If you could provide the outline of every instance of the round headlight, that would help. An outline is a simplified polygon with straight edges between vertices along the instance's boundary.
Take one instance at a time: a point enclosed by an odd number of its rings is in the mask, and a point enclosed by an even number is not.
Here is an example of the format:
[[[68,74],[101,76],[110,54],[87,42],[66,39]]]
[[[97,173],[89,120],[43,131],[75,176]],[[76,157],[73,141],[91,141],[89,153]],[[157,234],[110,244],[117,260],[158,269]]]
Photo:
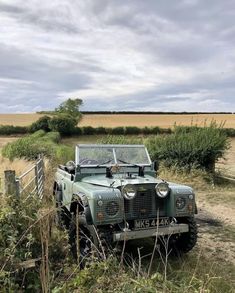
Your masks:
[[[169,193],[170,189],[167,183],[163,182],[158,183],[155,187],[155,188],[157,195],[161,198],[165,198]]]
[[[134,185],[130,184],[125,184],[127,185],[123,186],[122,191],[124,197],[129,200],[133,199],[136,195],[137,191]]]
[[[178,197],[176,200],[176,208],[179,209],[183,209],[185,207],[186,203],[186,199],[182,197]]]

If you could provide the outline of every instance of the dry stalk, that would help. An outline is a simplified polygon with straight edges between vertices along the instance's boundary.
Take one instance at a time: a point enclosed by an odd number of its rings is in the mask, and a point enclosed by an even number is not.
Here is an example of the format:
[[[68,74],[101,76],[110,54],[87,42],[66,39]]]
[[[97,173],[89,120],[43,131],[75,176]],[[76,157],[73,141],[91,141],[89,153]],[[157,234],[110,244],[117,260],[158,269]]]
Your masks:
[[[80,250],[79,235],[79,205],[77,205],[76,212],[76,249],[77,259],[79,263],[80,255]]]
[[[50,232],[51,228],[52,218],[50,214],[48,215],[47,213],[47,216],[42,218],[41,219],[39,223],[40,225],[40,233],[41,243],[42,255],[40,269],[40,276],[42,292],[44,293],[48,293],[50,290],[50,281],[49,262],[49,248]]]
[[[148,276],[149,276],[151,271],[152,265],[154,258],[155,253],[157,248],[158,237],[159,227],[159,208],[157,211],[157,229],[155,239],[155,241],[152,253],[150,262],[148,270]]]

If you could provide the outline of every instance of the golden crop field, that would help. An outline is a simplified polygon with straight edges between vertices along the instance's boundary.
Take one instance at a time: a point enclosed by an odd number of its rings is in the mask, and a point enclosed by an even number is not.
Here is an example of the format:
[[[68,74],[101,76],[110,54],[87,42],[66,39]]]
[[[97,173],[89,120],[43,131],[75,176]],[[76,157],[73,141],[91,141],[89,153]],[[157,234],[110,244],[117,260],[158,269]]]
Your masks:
[[[230,128],[235,128],[235,114],[186,114],[179,115],[167,114],[163,115],[155,114],[137,114],[133,115],[125,114],[84,114],[82,120],[79,124],[79,126],[88,126],[97,127],[101,126],[106,127],[129,126],[145,127],[146,126],[158,126],[164,128],[173,127],[175,123],[178,125],[188,125],[195,124],[203,126],[205,122],[208,124],[214,119],[217,123],[221,123],[225,122],[225,127]],[[38,119],[42,115],[30,113],[32,114],[0,114],[0,125],[10,125],[27,126]]]
[[[41,116],[44,116],[39,114],[33,113],[29,113],[31,114],[0,114],[0,125],[6,125],[23,126],[27,126],[31,124],[35,121]]]
[[[214,120],[218,123],[222,123],[225,122],[225,127],[231,128],[235,128],[235,114],[205,114],[189,115],[191,114],[183,115],[178,115],[168,114],[164,115],[154,114],[138,114],[134,115],[122,114],[93,114],[91,115],[84,115],[82,121],[78,124],[81,126],[91,126],[95,127],[102,126],[106,127],[129,126],[135,126],[139,127],[152,126],[158,126],[164,128],[173,127],[175,123],[178,125],[186,125],[197,124],[203,126],[206,121],[207,124]]]

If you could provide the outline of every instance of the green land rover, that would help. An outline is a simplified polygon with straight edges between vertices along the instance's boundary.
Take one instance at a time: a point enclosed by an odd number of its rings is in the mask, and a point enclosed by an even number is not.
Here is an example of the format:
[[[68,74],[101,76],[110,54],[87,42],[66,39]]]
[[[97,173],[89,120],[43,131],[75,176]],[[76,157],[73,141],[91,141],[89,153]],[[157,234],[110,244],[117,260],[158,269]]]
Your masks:
[[[60,222],[69,230],[72,252],[77,255],[77,243],[79,247],[79,259],[82,264],[89,255],[93,246],[107,245],[111,247],[118,243],[122,243],[131,240],[152,237],[169,237],[169,249],[181,252],[188,252],[195,246],[197,239],[197,227],[194,217],[196,212],[195,195],[191,187],[164,181],[156,176],[157,162],[152,163],[148,151],[144,145],[108,145],[84,144],[76,146],[75,155],[75,160],[59,166],[55,176],[54,191]]]

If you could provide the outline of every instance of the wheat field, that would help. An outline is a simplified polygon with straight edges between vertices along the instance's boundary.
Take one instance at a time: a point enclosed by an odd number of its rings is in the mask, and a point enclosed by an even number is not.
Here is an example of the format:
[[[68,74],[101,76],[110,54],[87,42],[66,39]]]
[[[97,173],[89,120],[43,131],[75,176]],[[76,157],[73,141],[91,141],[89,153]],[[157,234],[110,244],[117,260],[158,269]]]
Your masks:
[[[106,127],[131,126],[143,127],[148,126],[158,126],[164,128],[173,127],[175,123],[178,125],[187,125],[196,124],[200,126],[203,126],[205,122],[208,124],[214,119],[217,123],[225,123],[225,127],[230,128],[235,128],[235,114],[183,114],[179,115],[169,114],[162,115],[158,114],[137,114],[133,115],[127,114],[84,114],[82,119],[79,124],[79,126],[88,126],[97,127],[101,126]],[[27,126],[38,119],[42,115],[34,113],[28,114],[0,114],[0,125],[8,125]]]

